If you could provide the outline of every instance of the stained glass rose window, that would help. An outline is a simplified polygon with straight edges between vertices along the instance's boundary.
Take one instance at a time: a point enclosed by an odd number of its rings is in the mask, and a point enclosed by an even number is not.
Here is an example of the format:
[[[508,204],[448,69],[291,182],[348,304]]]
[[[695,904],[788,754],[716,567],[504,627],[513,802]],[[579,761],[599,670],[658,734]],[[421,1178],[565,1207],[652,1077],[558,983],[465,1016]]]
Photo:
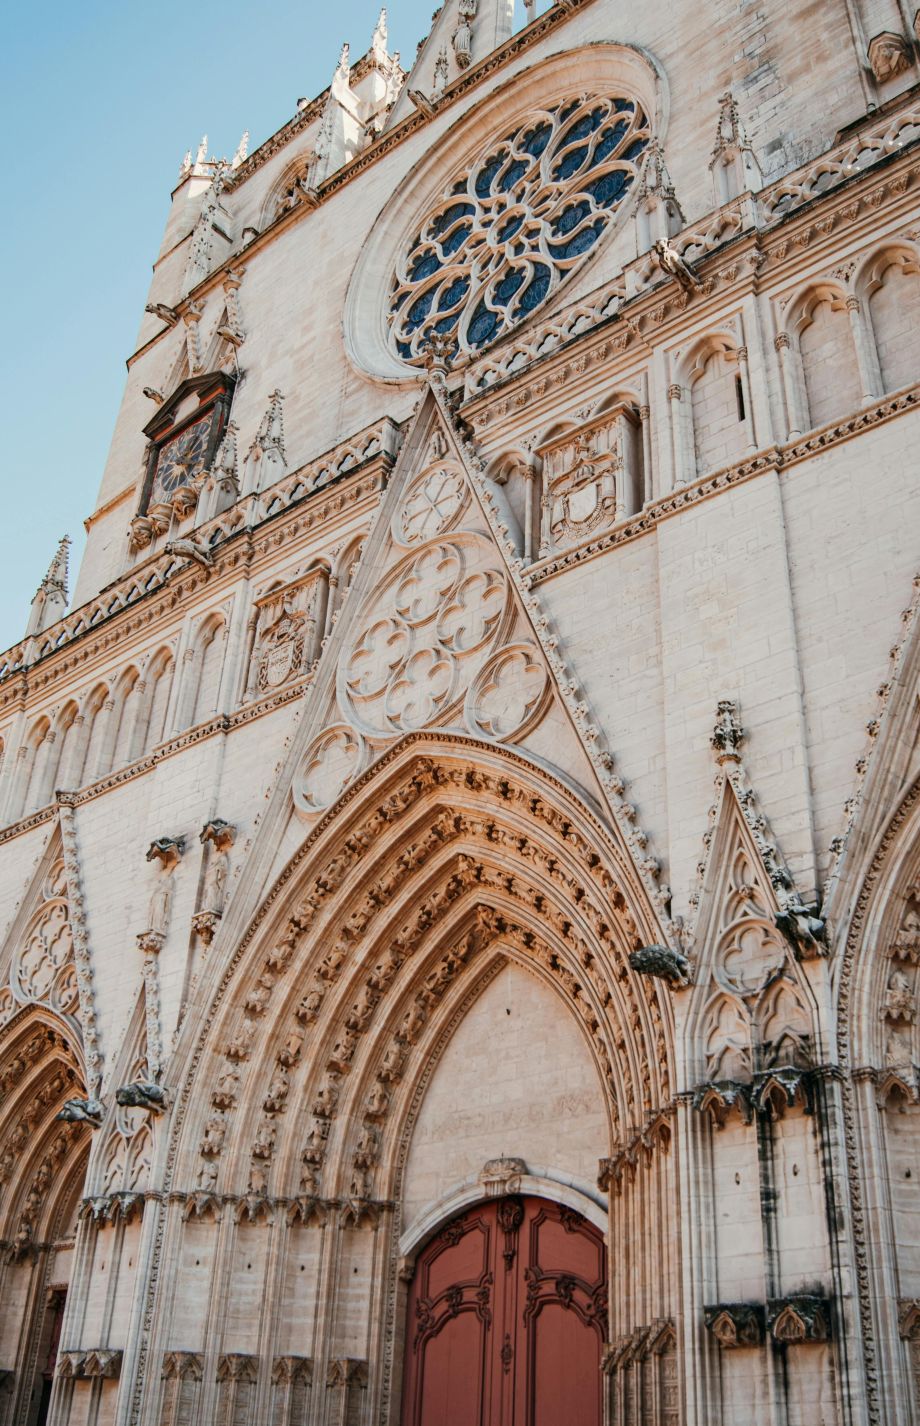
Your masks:
[[[636,177],[650,136],[647,118],[635,100],[588,95],[534,113],[502,139],[492,144],[452,183],[402,257],[394,276],[389,308],[391,350],[406,361],[420,362],[432,334],[453,341],[455,350],[474,353],[488,346],[541,306],[593,250],[615,216]]]

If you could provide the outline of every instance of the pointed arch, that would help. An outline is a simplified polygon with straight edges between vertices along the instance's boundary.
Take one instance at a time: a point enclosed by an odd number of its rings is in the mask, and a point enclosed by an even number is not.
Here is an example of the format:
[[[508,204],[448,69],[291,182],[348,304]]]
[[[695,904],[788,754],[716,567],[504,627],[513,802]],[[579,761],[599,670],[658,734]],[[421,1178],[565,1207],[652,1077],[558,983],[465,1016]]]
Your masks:
[[[316,1098],[327,1065],[348,1065],[331,1073],[349,1078],[360,1038],[367,1067],[395,1043],[414,1044],[431,1018],[417,998],[449,1001],[448,990],[485,949],[500,944],[551,982],[580,1018],[610,1096],[612,1138],[625,1140],[671,1092],[670,1007],[665,991],[636,977],[627,967],[628,952],[654,935],[655,917],[631,862],[586,802],[519,754],[455,737],[410,735],[388,752],[320,821],[264,906],[261,921],[283,889],[287,907],[298,894],[286,885],[294,875],[315,907],[308,916],[301,905],[267,937],[283,942],[252,956],[246,989],[230,994],[213,1034],[228,1050],[229,1067],[254,1064],[269,1027],[278,1043],[297,1042],[298,1064],[305,1060],[308,1025],[311,1061],[324,1070],[302,1102]],[[253,1107],[267,1097],[272,1076],[269,1059],[266,1083],[252,1097]],[[253,1108],[249,1123],[238,1130],[241,1148],[261,1111]],[[340,871],[343,883],[334,897],[326,890]],[[405,941],[407,950],[396,965],[392,947]],[[222,1129],[228,1149],[235,1145],[228,1122]],[[246,939],[268,944],[254,926]],[[541,816],[536,832],[520,819]],[[312,948],[305,960],[295,950],[302,942]],[[355,838],[370,840],[357,858]],[[626,1027],[640,1026],[638,1042]]]
[[[897,241],[886,244],[866,258],[854,275],[853,286],[866,310],[878,357],[883,392],[895,391],[915,382],[920,358],[920,257],[916,243]]]
[[[144,678],[145,686],[145,701],[139,717],[138,744],[141,749],[149,750],[163,741],[167,734],[167,715],[173,682],[174,660],[172,648],[165,647],[156,651],[147,662]]]
[[[794,300],[786,318],[787,330],[793,335],[801,361],[810,427],[817,427],[859,409],[863,399],[862,384],[845,289],[838,282],[824,281],[808,288]]]

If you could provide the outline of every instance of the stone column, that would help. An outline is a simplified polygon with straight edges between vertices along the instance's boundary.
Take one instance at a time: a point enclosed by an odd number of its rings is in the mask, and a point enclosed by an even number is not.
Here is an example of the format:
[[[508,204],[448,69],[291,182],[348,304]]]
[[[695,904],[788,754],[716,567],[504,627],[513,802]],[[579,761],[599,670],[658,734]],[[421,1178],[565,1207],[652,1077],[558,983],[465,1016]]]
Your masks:
[[[694,478],[695,473],[688,448],[687,431],[687,417],[684,399],[684,389],[680,384],[672,382],[667,389],[670,419],[672,465],[675,486],[687,483]]]
[[[882,383],[878,355],[873,334],[866,319],[859,298],[851,295],[845,300],[853,337],[863,395],[863,404],[867,405],[873,403],[882,393]]]
[[[799,439],[810,424],[801,358],[788,333],[781,332],[775,338],[774,345],[779,355],[785,401],[787,425],[787,440]]]

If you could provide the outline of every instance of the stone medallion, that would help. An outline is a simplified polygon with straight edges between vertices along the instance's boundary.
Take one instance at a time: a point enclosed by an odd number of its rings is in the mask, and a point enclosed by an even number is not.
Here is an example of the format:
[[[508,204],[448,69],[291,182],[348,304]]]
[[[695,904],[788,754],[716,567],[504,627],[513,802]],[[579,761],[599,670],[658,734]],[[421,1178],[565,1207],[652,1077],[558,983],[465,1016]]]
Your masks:
[[[520,736],[530,728],[543,709],[548,688],[547,671],[532,645],[518,644],[506,647],[491,657],[471,684],[466,697],[465,715],[468,726],[474,734],[499,741],[508,741]]]
[[[403,545],[417,545],[437,537],[452,524],[468,502],[468,488],[465,478],[461,472],[444,468],[426,471],[410,483],[393,524],[393,536]]]
[[[312,814],[323,810],[330,806],[361,769],[364,759],[364,742],[360,735],[346,724],[336,724],[326,729],[315,738],[305,755],[294,783],[293,794],[296,805],[303,812]]]

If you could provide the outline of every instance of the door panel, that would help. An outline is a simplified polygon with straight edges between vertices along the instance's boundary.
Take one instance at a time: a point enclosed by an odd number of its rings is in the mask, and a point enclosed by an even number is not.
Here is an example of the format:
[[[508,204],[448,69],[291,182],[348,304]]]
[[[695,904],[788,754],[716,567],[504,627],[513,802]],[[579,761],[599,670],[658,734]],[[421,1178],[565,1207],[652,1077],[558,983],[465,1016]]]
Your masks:
[[[544,1200],[508,1197],[478,1206],[447,1225],[419,1256],[409,1295],[403,1401],[403,1426],[559,1426],[560,1421],[578,1422],[578,1426],[601,1426],[600,1356],[607,1322],[606,1253],[601,1235],[576,1212]]]

